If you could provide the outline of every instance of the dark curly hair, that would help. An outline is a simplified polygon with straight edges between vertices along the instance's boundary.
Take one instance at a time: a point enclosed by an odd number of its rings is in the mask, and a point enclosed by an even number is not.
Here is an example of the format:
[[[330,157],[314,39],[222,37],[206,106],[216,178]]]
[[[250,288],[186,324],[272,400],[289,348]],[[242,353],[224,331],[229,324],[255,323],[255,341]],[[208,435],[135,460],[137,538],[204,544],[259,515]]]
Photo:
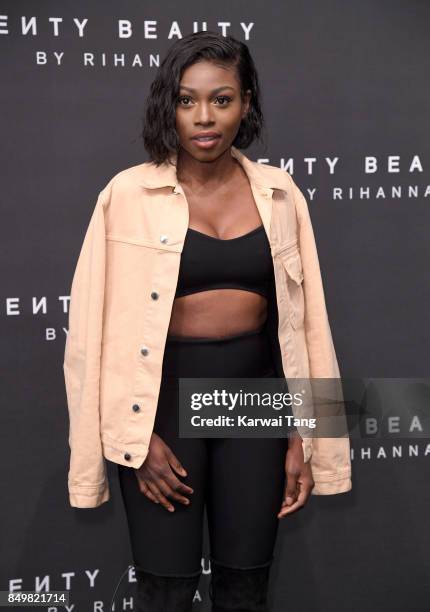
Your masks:
[[[157,166],[168,160],[170,154],[179,152],[179,139],[175,128],[176,118],[176,103],[179,92],[179,84],[185,69],[198,61],[205,60],[232,66],[237,69],[242,95],[248,89],[252,90],[249,109],[241,124],[233,144],[236,148],[247,149],[256,137],[262,142],[261,133],[265,127],[261,107],[259,80],[255,66],[247,45],[230,36],[225,37],[213,31],[200,31],[186,36],[174,42],[169,49],[157,72],[145,104],[141,136],[150,158]]]

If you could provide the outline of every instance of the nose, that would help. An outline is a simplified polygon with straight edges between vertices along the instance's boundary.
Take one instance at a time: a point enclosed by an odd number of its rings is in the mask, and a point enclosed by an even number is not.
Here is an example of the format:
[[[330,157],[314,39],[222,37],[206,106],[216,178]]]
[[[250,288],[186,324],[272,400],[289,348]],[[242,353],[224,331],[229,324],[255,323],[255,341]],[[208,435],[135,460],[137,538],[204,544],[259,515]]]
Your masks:
[[[204,103],[197,104],[196,109],[195,122],[201,124],[205,124],[212,123],[213,119],[211,104],[202,102]]]

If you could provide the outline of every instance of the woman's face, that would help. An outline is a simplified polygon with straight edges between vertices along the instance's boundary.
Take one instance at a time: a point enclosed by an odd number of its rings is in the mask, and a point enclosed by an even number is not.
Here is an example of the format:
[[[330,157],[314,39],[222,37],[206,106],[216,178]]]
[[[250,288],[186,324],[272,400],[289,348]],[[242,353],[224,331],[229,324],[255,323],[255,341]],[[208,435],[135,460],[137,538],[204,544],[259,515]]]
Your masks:
[[[237,134],[241,121],[245,116],[248,109],[251,96],[251,90],[247,90],[244,101],[240,95],[240,84],[234,68],[219,66],[207,61],[201,61],[190,66],[183,72],[176,107],[176,130],[179,136],[180,144],[193,158],[204,161],[209,161],[216,158],[229,149]],[[195,138],[200,133],[207,133],[211,140],[200,141]]]

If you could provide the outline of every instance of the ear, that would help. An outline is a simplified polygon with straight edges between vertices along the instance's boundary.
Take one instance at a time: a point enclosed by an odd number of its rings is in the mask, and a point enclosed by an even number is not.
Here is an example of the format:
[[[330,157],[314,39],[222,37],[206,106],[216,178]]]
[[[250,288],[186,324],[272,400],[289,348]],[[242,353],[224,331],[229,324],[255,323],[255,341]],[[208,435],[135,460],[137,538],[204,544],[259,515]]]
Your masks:
[[[245,107],[242,114],[242,118],[243,120],[246,116],[249,110],[250,102],[252,93],[250,89],[248,89],[245,93],[244,98],[245,100],[244,105],[245,103]]]

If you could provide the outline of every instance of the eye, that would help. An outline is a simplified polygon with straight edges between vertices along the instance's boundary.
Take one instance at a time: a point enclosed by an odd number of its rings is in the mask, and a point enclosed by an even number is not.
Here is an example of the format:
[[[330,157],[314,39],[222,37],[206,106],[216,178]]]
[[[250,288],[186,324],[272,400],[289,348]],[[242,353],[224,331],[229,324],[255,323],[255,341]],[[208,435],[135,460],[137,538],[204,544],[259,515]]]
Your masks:
[[[188,99],[188,100],[192,98],[189,96],[180,96],[178,99],[178,103],[181,103],[184,99]],[[186,103],[185,107],[187,105]]]
[[[232,97],[225,95],[220,95],[222,96],[218,96],[214,99],[218,100],[222,100],[226,102],[222,104],[217,104],[221,106],[226,106],[228,103],[232,101]],[[189,106],[189,104],[182,103],[186,100],[190,100],[193,99],[189,96],[187,95],[183,95],[178,97],[178,103],[183,105],[184,106]]]
[[[227,103],[231,102],[232,98],[226,95],[222,95],[224,96],[217,96],[216,100],[217,99],[223,99],[227,101]],[[221,106],[226,106],[226,104],[222,104]]]

